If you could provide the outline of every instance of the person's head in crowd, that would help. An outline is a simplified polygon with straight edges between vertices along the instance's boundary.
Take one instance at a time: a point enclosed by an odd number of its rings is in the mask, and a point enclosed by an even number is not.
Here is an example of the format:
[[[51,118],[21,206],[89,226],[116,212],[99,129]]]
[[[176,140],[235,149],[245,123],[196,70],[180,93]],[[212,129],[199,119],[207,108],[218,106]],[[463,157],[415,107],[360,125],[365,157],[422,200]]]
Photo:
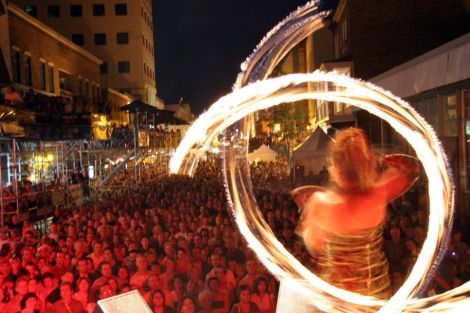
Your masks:
[[[21,262],[19,258],[15,257],[11,258],[10,257],[11,272],[12,274],[17,275],[19,270],[20,270],[21,266]]]
[[[56,254],[55,260],[56,266],[63,267],[64,267],[68,264],[64,263],[66,262],[66,258],[65,253],[61,252],[63,251],[58,251]]]
[[[167,258],[165,264],[165,272],[169,272],[172,273],[174,271],[176,264],[175,260],[172,258]]]
[[[138,251],[134,249],[131,249],[131,244],[129,247],[129,251],[127,257],[128,262],[135,262],[138,255]]]
[[[136,260],[136,264],[138,271],[143,272],[147,271],[148,269],[148,261],[146,256],[142,254],[141,254],[137,256]]]
[[[155,289],[157,290],[154,290],[151,297],[150,306],[152,310],[157,311],[156,309],[165,307],[165,301],[166,301],[165,297],[165,293],[160,289]]]
[[[218,292],[220,284],[220,283],[217,277],[210,277],[207,281],[207,286],[208,290],[212,292],[212,293],[217,292]]]
[[[60,286],[60,296],[62,300],[66,303],[70,303],[72,299],[73,294],[73,290],[72,285],[70,282],[62,282]]]
[[[240,285],[238,289],[238,296],[239,302],[247,303],[250,302],[251,296],[251,294],[250,287],[246,285]]]
[[[207,290],[202,290],[198,295],[198,303],[201,310],[205,312],[211,312],[212,307],[212,303],[213,297],[211,293]]]
[[[166,257],[175,257],[176,255],[176,251],[173,245],[169,242],[165,242],[164,245],[164,252]]]
[[[69,271],[65,271],[60,278],[61,283],[66,282],[71,283],[73,285],[75,279],[73,273]]]
[[[177,313],[195,313],[196,311],[196,304],[194,300],[189,296],[185,296],[180,300],[180,304],[179,302]]]
[[[113,263],[114,261],[114,256],[112,251],[111,248],[108,247],[103,250],[103,260],[107,262]]]
[[[120,293],[125,293],[131,291],[132,289],[130,285],[123,285],[120,290]]]
[[[76,283],[76,288],[74,289],[78,292],[83,293],[88,293],[90,286],[90,282],[87,278],[83,277],[82,277],[78,279]]]
[[[118,285],[119,285],[117,280],[115,279],[117,278],[112,277],[108,279],[108,283],[113,291],[114,294],[117,294],[119,287],[118,289]]]
[[[253,286],[253,292],[259,295],[263,294],[267,292],[268,292],[268,283],[267,279],[263,277],[260,277],[256,279]]]
[[[89,273],[88,262],[89,261],[85,258],[82,258],[78,260],[76,266],[79,276],[83,277],[87,277]]]
[[[124,245],[120,244],[118,245],[116,245],[113,249],[114,252],[114,256],[118,262],[122,262],[126,256],[127,253],[126,248]]]
[[[21,310],[25,310],[28,312],[35,312],[35,310],[37,306],[38,301],[38,297],[35,293],[31,292],[27,292],[29,293],[24,294],[20,302],[20,306]]]
[[[89,273],[91,274],[95,272],[95,268],[94,263],[92,258],[88,257],[84,258],[87,260],[87,264],[88,272]]]
[[[121,265],[118,270],[118,278],[123,281],[129,281],[129,270],[126,266],[122,265]]]
[[[29,285],[28,284],[28,280],[25,278],[21,278],[16,281],[15,288],[15,295],[19,296],[19,299],[27,293],[28,293],[28,289]]]
[[[99,241],[95,241],[93,244],[93,252],[94,254],[99,256],[103,254],[103,243]]]
[[[6,258],[2,258],[2,260],[0,264],[0,276],[6,277],[7,276],[11,273],[11,266],[7,258],[5,257]]]
[[[35,255],[34,256],[35,251],[33,247],[31,246],[24,246],[21,250],[21,259],[23,264],[26,264],[34,261]]]
[[[101,276],[105,278],[109,278],[113,276],[111,263],[107,262],[108,261],[104,261],[100,263],[100,272]]]
[[[220,255],[215,253],[213,253],[212,255],[211,253],[210,259],[210,263],[213,268],[215,268],[221,265],[220,260]]]
[[[29,279],[30,275],[30,273],[27,269],[23,268],[20,268],[17,274],[16,273],[16,278],[17,280],[22,279]]]
[[[391,281],[392,291],[394,291],[394,292],[400,288],[402,286],[403,282],[403,277],[401,273],[399,272],[393,272],[391,275]]]
[[[423,243],[426,237],[426,233],[422,225],[416,225],[414,231],[414,238],[416,242],[420,245]]]
[[[38,292],[39,288],[38,287],[38,279],[37,277],[33,277],[29,279],[28,284],[28,292],[30,292],[34,293]]]
[[[148,289],[150,291],[154,291],[160,288],[160,280],[158,275],[156,274],[150,274],[147,278],[144,284],[144,289]]]
[[[99,287],[99,288],[97,291],[97,295],[96,299],[99,300],[101,300],[114,296],[115,294],[111,286],[107,283],[106,283]]]
[[[397,243],[400,242],[401,235],[400,228],[395,226],[390,229],[390,235],[392,240]]]
[[[51,272],[47,272],[43,274],[42,273],[41,282],[42,284],[46,289],[50,289],[54,287],[54,276]]]
[[[142,252],[145,252],[149,250],[150,248],[150,241],[148,237],[145,236],[144,235],[140,241],[141,248]]]
[[[185,280],[182,275],[175,275],[172,280],[172,284],[173,290],[178,291],[176,292],[184,291],[185,284]]]
[[[50,233],[53,234],[58,234],[59,232],[59,228],[57,223],[52,223],[50,226]]]
[[[246,270],[248,275],[256,275],[257,273],[257,261],[254,259],[248,259],[246,262]]]

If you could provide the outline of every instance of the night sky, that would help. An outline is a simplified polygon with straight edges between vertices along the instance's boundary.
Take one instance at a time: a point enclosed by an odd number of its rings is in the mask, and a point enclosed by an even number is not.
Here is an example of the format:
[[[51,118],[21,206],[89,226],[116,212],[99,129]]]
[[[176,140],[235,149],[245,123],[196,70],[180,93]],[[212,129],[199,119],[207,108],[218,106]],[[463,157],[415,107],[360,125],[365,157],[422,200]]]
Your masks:
[[[193,112],[197,115],[205,110],[216,100],[230,91],[240,70],[240,65],[269,30],[296,8],[306,3],[306,0],[153,0],[156,67],[156,75],[158,96],[164,100],[166,104],[178,103],[181,96],[190,104]]]

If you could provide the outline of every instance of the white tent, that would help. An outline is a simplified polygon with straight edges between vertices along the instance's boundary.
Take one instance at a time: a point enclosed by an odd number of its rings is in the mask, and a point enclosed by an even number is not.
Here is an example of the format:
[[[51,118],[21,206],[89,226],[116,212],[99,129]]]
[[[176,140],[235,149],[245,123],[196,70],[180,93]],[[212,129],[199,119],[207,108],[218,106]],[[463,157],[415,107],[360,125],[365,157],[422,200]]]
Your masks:
[[[266,145],[262,144],[260,147],[248,155],[250,163],[262,161],[267,162],[275,162],[277,158],[278,154],[275,150],[271,149]]]
[[[316,127],[305,141],[296,147],[294,149],[292,157],[295,166],[303,167],[305,176],[311,173],[315,175],[325,166],[327,165],[327,152],[328,146],[332,139],[325,133],[321,127]]]

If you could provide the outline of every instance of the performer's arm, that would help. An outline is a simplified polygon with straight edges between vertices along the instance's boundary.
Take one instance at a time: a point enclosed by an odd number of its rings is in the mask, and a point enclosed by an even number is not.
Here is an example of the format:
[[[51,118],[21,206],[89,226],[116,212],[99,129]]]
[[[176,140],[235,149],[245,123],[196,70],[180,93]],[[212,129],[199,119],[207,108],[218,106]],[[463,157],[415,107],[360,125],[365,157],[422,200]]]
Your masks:
[[[401,196],[404,193],[416,182],[421,172],[418,160],[410,156],[401,154],[395,154],[391,155],[387,155],[382,162],[385,167],[378,184],[379,191],[385,193],[387,197],[387,201],[390,202]]]

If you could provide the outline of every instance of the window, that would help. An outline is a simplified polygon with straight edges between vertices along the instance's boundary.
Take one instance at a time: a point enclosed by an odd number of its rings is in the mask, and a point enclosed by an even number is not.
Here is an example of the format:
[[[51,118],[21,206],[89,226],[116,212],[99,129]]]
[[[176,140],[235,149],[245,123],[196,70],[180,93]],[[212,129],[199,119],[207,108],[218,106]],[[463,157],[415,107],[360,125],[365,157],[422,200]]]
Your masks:
[[[21,82],[21,58],[20,51],[13,51],[12,63],[13,75],[13,81],[16,82]]]
[[[443,128],[444,132],[444,136],[452,136],[457,137],[458,133],[457,114],[457,98],[455,93],[443,96],[444,114],[444,126]]]
[[[119,4],[115,4],[115,15],[118,16],[123,16],[127,15],[127,4],[125,3],[117,3]]]
[[[39,73],[40,89],[42,90],[46,90],[46,66],[44,62],[41,62],[40,64]]]
[[[72,34],[71,38],[73,43],[74,43],[79,46],[83,46],[84,44],[84,34]]]
[[[47,10],[48,8],[48,17],[60,17],[60,6],[58,5],[48,5]]]
[[[73,17],[79,17],[83,16],[82,5],[70,5],[70,16]]]
[[[105,74],[108,73],[108,64],[107,62],[103,62],[100,66],[100,72],[101,74]]]
[[[144,64],[144,73],[147,74],[147,66],[145,62],[144,62],[143,66]]]
[[[144,46],[145,46],[145,42],[146,40],[144,35],[142,35],[142,41]]]
[[[93,35],[95,36],[94,37],[95,45],[106,45],[106,33],[97,33]]]
[[[55,92],[54,77],[54,68],[55,67],[51,66],[49,68],[49,92],[53,93]]]
[[[93,7],[93,16],[105,16],[105,5],[103,4],[94,4]]]
[[[116,35],[117,44],[129,44],[129,34],[126,32],[118,32]]]
[[[130,62],[128,61],[119,61],[118,64],[118,72],[121,73],[130,73]]]
[[[34,17],[37,17],[37,6],[33,5],[25,5],[24,7],[24,11],[30,15]]]
[[[24,55],[23,63],[24,73],[24,84],[28,86],[31,86],[32,84],[31,63],[31,56],[27,55]]]

